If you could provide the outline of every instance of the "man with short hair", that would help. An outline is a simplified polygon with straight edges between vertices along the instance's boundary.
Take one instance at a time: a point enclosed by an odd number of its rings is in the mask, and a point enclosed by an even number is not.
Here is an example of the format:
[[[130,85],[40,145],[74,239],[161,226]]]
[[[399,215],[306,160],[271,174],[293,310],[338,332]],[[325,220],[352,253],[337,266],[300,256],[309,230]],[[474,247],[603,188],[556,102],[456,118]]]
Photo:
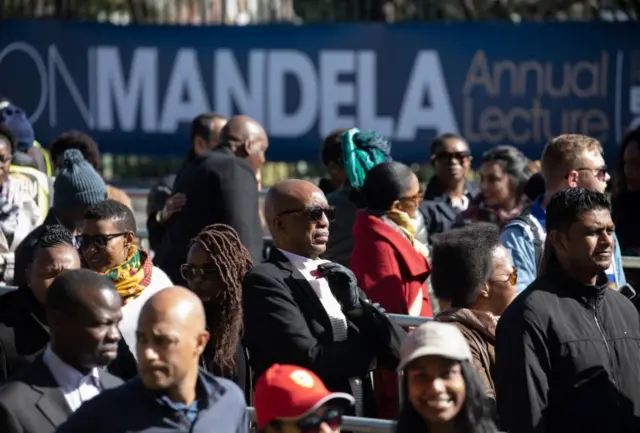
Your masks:
[[[109,280],[89,270],[78,269],[64,272],[53,283],[47,293],[45,306],[48,328],[51,334],[51,341],[41,357],[6,384],[0,391],[0,430],[4,433],[51,433],[82,405],[105,390],[121,385],[123,381],[102,370],[117,357],[120,337],[117,326],[121,318],[120,298]]]
[[[227,379],[214,377],[199,369],[199,361],[210,335],[206,330],[204,308],[198,296],[183,287],[172,287],[158,293],[148,300],[140,315],[137,333],[137,352],[140,375],[119,388],[104,393],[84,406],[59,428],[57,433],[115,433],[119,432],[140,433],[177,433],[181,432],[206,433],[213,431],[233,433],[248,433],[248,422],[244,396],[239,387]]]
[[[309,181],[289,179],[271,187],[265,200],[265,213],[274,244],[267,262],[257,265],[247,273],[243,281],[244,340],[250,354],[250,362],[256,375],[260,375],[274,363],[298,365],[311,370],[319,376],[330,390],[351,393],[356,399],[355,411],[357,415],[372,416],[376,414],[371,382],[367,374],[375,368],[376,361],[385,369],[394,371],[399,360],[399,344],[405,332],[395,327],[370,303],[358,286],[356,277],[350,270],[338,264],[319,258],[325,251],[329,236],[329,226],[334,214],[321,190]]]
[[[521,292],[535,279],[542,256],[546,232],[546,207],[551,197],[556,193],[568,188],[581,187],[604,192],[610,177],[603,157],[601,144],[595,139],[583,135],[573,134],[565,134],[552,139],[544,148],[541,160],[541,165],[545,183],[545,194],[537,198],[531,206],[524,210],[522,214],[505,225],[501,235],[501,241],[510,253],[518,273],[517,291]],[[614,236],[614,258],[607,273],[612,289],[626,284],[619,245]]]
[[[166,229],[166,223],[172,215],[180,211],[186,203],[186,196],[182,193],[172,194],[176,178],[187,167],[191,161],[219,145],[220,133],[228,119],[216,113],[202,113],[192,120],[190,131],[190,141],[191,145],[181,168],[177,174],[172,174],[162,177],[150,190],[147,200],[147,220],[148,238],[151,249],[155,251],[159,248]]]
[[[167,223],[162,243],[156,252],[156,262],[167,274],[173,282],[185,282],[180,273],[180,268],[187,254],[191,239],[197,235],[204,227],[216,223],[227,224],[235,229],[244,246],[251,252],[254,262],[259,262],[262,257],[263,242],[259,213],[259,195],[257,183],[257,174],[265,159],[265,153],[268,147],[268,138],[262,126],[256,121],[246,116],[234,116],[229,120],[220,133],[220,144],[216,149],[210,150],[197,157],[186,166],[176,180],[174,192],[185,194],[186,202],[180,212],[174,213]]]
[[[570,188],[557,193],[549,201],[546,215],[547,233],[545,253],[539,275],[507,308],[499,320],[496,332],[496,392],[500,422],[505,431],[522,433],[533,432],[563,433],[570,431],[585,433],[616,433],[640,431],[640,370],[637,363],[640,358],[640,319],[634,306],[622,293],[609,289],[606,271],[610,268],[614,255],[613,223],[610,212],[610,202],[602,192],[584,188]]]

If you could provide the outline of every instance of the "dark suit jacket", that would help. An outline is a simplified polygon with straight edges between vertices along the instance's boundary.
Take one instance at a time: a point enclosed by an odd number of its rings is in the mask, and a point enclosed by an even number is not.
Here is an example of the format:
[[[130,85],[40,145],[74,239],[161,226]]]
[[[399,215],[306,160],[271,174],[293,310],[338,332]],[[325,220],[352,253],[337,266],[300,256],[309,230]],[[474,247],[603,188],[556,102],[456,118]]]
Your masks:
[[[53,433],[71,414],[71,410],[51,373],[40,356],[36,361],[7,383],[0,390],[0,433]],[[104,389],[114,388],[122,384],[121,380],[101,370],[100,375],[101,383]]]
[[[331,322],[318,297],[302,274],[274,247],[268,261],[256,266],[247,273],[243,281],[244,320],[245,326],[244,340],[249,352],[249,358],[256,379],[269,367],[275,363],[299,365],[315,372],[330,390],[351,393],[348,378],[361,377],[364,383],[364,406],[366,416],[375,416],[376,411],[373,399],[371,381],[367,379],[367,373],[375,368],[376,362],[385,368],[393,370],[397,367],[399,358],[399,347],[405,334],[402,329],[392,324],[387,318],[368,302],[363,303],[363,308],[358,315],[348,315],[348,340],[341,342],[334,342]]]
[[[255,174],[251,166],[246,160],[237,157],[227,148],[217,148],[202,155],[189,162],[176,178],[172,193],[184,193],[188,199],[182,211],[174,214],[168,222],[161,244],[154,258],[154,263],[166,272],[169,277],[175,284],[186,285],[180,274],[180,266],[185,263],[191,239],[209,224],[220,223],[229,225],[236,230],[242,243],[251,252],[254,262],[260,262],[262,253],[262,231],[259,216],[259,194]]]

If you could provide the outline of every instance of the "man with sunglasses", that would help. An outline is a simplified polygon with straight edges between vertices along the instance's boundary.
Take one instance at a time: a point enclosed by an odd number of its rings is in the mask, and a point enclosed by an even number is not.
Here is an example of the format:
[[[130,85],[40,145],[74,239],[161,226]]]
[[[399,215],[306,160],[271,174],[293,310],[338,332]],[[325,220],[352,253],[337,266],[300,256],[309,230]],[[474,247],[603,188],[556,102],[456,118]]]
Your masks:
[[[428,183],[424,196],[424,201],[420,208],[429,235],[444,232],[452,228],[459,214],[467,209],[470,202],[479,191],[475,185],[466,181],[471,165],[472,159],[468,143],[460,136],[453,134],[443,134],[435,139],[431,145],[431,161],[435,170],[435,174]]]
[[[330,390],[350,393],[356,398],[355,415],[376,416],[371,382],[368,373],[379,363],[382,368],[393,370],[399,361],[398,349],[404,332],[390,323],[386,316],[368,301],[358,286],[354,273],[341,265],[318,258],[325,252],[329,234],[329,225],[335,214],[321,190],[309,181],[291,179],[276,184],[270,189],[265,202],[265,212],[274,243],[267,262],[257,265],[247,273],[243,281],[244,340],[250,354],[250,362],[257,377],[275,363],[300,365],[311,370],[319,376]]]
[[[556,193],[566,189],[578,187],[604,192],[610,179],[604,159],[602,145],[594,138],[576,134],[565,134],[552,139],[544,148],[541,159],[541,168],[545,183],[545,193],[536,199],[532,205],[524,210],[522,214],[506,224],[501,235],[501,241],[510,253],[514,264],[518,271],[517,292],[521,292],[535,280],[543,254],[543,249],[546,236],[546,208],[551,197]],[[614,258],[607,272],[611,288],[621,287],[627,283],[622,265],[620,248],[614,233]]]
[[[258,432],[263,433],[339,433],[342,423],[342,416],[346,408],[353,405],[355,401],[351,395],[344,393],[331,393],[322,382],[319,377],[309,370],[297,366],[273,364],[257,381],[254,396]]]

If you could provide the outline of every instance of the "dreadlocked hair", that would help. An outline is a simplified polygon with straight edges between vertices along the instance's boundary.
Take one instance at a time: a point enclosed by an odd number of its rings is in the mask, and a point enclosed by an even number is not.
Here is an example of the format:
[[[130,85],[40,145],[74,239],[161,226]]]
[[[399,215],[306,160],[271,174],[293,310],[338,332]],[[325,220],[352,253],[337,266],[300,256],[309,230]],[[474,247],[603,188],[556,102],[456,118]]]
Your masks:
[[[242,333],[243,316],[242,307],[242,281],[244,276],[253,266],[251,255],[241,242],[237,233],[232,227],[224,224],[215,224],[205,227],[192,241],[192,245],[197,244],[208,253],[211,261],[221,279],[222,286],[215,299],[207,308],[207,325],[212,337],[204,352],[204,361],[207,368],[212,374],[227,377],[235,375],[236,371],[235,359],[238,342]]]

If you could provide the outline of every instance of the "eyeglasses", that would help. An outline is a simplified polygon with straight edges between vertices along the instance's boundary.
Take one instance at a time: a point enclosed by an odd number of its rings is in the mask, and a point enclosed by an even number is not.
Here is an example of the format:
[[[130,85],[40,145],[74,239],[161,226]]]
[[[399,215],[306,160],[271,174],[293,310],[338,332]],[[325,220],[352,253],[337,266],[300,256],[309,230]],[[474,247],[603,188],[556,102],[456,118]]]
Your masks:
[[[419,204],[424,198],[424,189],[420,188],[417,194],[412,196],[403,197],[399,200],[406,201],[411,201],[415,202]]]
[[[75,244],[78,249],[84,249],[88,248],[92,246],[99,248],[105,248],[110,240],[118,237],[126,235],[131,232],[122,232],[118,233],[104,235],[89,235],[83,234],[75,237]]]
[[[489,282],[509,283],[512,285],[516,285],[518,280],[518,277],[517,268],[514,268],[512,272],[508,277],[506,280],[492,280]]]
[[[297,421],[297,425],[301,433],[316,433],[320,432],[320,427],[322,423],[327,424],[331,430],[337,430],[342,424],[343,410],[336,408],[329,408],[324,415],[320,416],[313,414],[307,416]],[[275,420],[272,424],[278,425],[283,422],[279,420]]]
[[[322,220],[323,214],[326,215],[327,219],[332,223],[335,219],[335,206],[329,206],[325,208],[317,206],[312,207],[308,207],[303,209],[293,210],[281,212],[278,216],[292,214],[305,214],[308,219],[312,222],[319,222]]]
[[[204,280],[210,280],[214,279],[218,272],[216,268],[212,267],[205,267],[201,268],[188,264],[183,264],[180,268],[180,272],[182,277],[187,281],[194,280],[197,278]]]
[[[588,167],[577,168],[576,171],[588,171],[592,173],[598,180],[602,181],[606,180],[607,172],[608,174],[607,166],[605,165],[599,168],[586,168]]]
[[[436,154],[432,156],[432,160],[442,162],[446,162],[450,163],[456,160],[461,164],[470,157],[470,151],[463,151],[461,152],[441,152]]]

